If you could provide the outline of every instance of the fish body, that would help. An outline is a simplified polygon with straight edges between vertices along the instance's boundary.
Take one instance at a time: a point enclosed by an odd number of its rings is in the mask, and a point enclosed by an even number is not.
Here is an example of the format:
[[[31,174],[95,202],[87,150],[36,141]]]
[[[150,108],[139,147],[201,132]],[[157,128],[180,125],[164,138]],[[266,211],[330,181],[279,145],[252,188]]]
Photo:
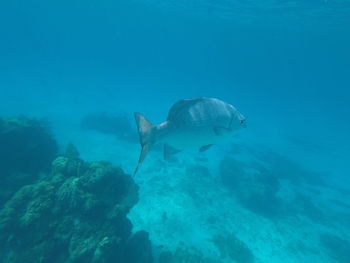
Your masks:
[[[225,139],[231,137],[239,130],[245,126],[245,117],[233,106],[218,99],[201,97],[201,98],[184,99],[174,104],[170,110],[166,121],[158,125],[154,126],[143,116],[139,113],[135,113],[135,117],[138,128],[142,149],[138,165],[135,170],[135,174],[152,146],[157,143],[164,143],[164,156],[167,160],[171,155],[188,148],[199,147],[201,151],[208,149],[213,144],[220,142]]]

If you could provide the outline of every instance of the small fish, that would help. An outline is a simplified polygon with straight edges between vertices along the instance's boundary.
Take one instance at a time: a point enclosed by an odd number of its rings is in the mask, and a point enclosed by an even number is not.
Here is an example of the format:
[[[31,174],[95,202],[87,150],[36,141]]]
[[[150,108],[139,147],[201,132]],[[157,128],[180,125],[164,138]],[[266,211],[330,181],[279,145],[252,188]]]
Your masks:
[[[244,116],[233,106],[218,99],[201,97],[199,98],[184,99],[178,102],[173,105],[170,110],[166,121],[158,125],[152,125],[141,113],[135,113],[135,118],[138,129],[140,141],[142,148],[138,163],[134,173],[135,175],[153,145],[157,143],[164,143],[164,158],[169,159],[171,155],[175,154],[187,148],[199,147],[200,151],[206,151],[214,144],[233,136],[235,132],[242,128],[246,125]]]

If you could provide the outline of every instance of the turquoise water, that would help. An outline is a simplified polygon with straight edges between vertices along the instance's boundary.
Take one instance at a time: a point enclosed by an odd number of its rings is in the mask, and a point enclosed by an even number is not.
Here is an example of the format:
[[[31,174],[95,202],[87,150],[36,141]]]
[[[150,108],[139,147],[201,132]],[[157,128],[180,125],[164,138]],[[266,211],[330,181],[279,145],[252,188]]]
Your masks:
[[[15,0],[0,2],[0,143],[2,150],[0,164],[4,174],[0,187],[0,221],[1,262],[25,262],[47,262],[292,262],[350,263],[350,165],[350,120],[350,1],[220,1],[157,1],[151,0],[115,1],[71,1]],[[140,149],[132,112],[141,112],[154,124],[163,123],[172,104],[182,99],[202,96],[218,98],[237,107],[247,119],[247,128],[231,139],[223,142],[202,153],[195,149],[182,152],[164,162],[161,146],[153,149],[135,178],[123,180],[137,189],[138,198],[120,198],[130,192],[117,193],[107,172],[93,173],[94,161],[107,161],[131,175],[137,163]],[[130,200],[119,224],[108,211],[123,205],[124,199]],[[80,153],[79,157],[65,150],[71,142]],[[18,116],[38,119],[41,124],[18,120]],[[72,222],[82,231],[62,230]],[[95,207],[92,218],[86,207]],[[69,165],[56,157],[73,161]],[[119,179],[120,170],[111,173]],[[101,211],[93,202],[103,204]],[[61,208],[61,201],[70,208]],[[52,216],[47,216],[48,211],[55,211]],[[116,229],[108,229],[115,223]]]

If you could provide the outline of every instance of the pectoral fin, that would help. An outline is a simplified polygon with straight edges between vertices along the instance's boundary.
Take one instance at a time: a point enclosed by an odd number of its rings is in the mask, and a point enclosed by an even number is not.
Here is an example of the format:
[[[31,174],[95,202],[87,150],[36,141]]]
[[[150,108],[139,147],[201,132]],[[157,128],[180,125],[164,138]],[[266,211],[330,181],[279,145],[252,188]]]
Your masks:
[[[181,151],[182,150],[179,150],[167,144],[164,144],[164,158],[165,160],[169,160],[171,157],[172,156],[177,153]]]
[[[210,144],[209,145],[205,145],[200,148],[200,152],[203,152],[207,150],[212,146],[214,145]]]

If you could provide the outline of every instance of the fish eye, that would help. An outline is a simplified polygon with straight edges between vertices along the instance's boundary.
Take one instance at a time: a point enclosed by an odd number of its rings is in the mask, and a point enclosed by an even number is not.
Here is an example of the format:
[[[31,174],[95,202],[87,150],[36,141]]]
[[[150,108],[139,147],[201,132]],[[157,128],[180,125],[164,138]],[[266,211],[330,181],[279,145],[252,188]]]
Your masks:
[[[246,120],[241,120],[240,122],[242,125],[245,121]]]

